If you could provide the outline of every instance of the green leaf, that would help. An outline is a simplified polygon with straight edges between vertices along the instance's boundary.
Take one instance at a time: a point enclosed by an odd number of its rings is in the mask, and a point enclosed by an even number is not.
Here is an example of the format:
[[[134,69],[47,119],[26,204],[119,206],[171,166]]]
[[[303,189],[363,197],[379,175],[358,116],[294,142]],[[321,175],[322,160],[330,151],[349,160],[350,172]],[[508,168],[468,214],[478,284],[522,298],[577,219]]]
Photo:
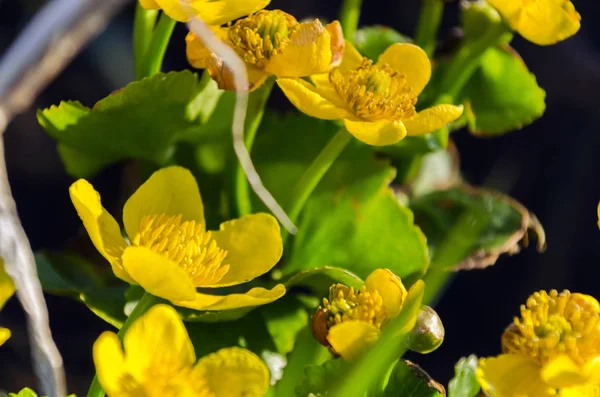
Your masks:
[[[69,296],[85,304],[95,314],[116,328],[120,328],[126,318],[124,311],[126,301],[124,296],[128,286],[113,276],[101,278],[96,274],[92,265],[85,259],[75,254],[67,253],[60,255],[42,252],[35,255],[37,270],[42,286],[45,291],[53,294]]]
[[[296,388],[296,395],[299,397],[307,397],[312,394],[317,395],[326,395],[333,384],[340,381],[344,376],[350,366],[341,359],[331,359],[320,365],[310,365],[305,367],[303,379],[301,385]],[[359,397],[360,394],[354,396]]]
[[[8,396],[11,397],[37,397],[37,395],[32,389],[28,388],[24,388],[17,394],[13,393],[9,393]]]
[[[516,52],[510,46],[506,45],[501,48],[493,48],[485,52],[481,59],[481,64],[468,83],[463,92],[469,128],[472,133],[479,136],[493,136],[519,129],[541,117],[545,110],[545,91],[538,86],[536,79]]]
[[[299,286],[308,287],[313,295],[321,297],[327,296],[330,286],[337,283],[343,284],[356,289],[360,289],[363,284],[363,280],[351,272],[343,268],[326,266],[324,267],[304,270],[294,274],[287,278],[281,281],[288,289]]]
[[[289,353],[287,365],[284,369],[283,378],[275,385],[274,392],[274,396],[281,397],[293,396],[296,389],[304,379],[305,368],[308,366],[321,365],[331,357],[331,353],[323,346],[316,341],[308,327],[305,327],[298,333],[294,349]]]
[[[475,397],[479,392],[481,388],[475,375],[476,369],[479,361],[475,355],[461,358],[455,366],[455,377],[449,382],[448,389],[448,397]]]
[[[286,295],[286,296],[272,303],[261,308],[260,312],[265,322],[267,328],[279,353],[283,354],[287,354],[293,350],[298,333],[308,325],[309,317],[303,305],[292,295]]]
[[[400,204],[389,187],[389,183],[394,179],[395,170],[384,162],[376,160],[373,156],[370,148],[359,145],[350,145],[323,179],[305,206],[286,271],[291,271],[324,266],[344,267],[364,279],[376,268],[387,268],[402,278],[411,275],[423,275],[428,265],[428,258],[425,240],[419,228],[414,225],[412,212]]]
[[[439,397],[446,396],[445,390],[443,386],[435,381],[424,371],[417,365],[409,361],[403,360],[399,360],[393,370],[387,384],[383,392],[382,397]]]
[[[428,264],[428,258],[425,239],[419,228],[414,225],[412,212],[397,201],[389,186],[396,172],[388,162],[376,159],[370,147],[353,140],[323,178],[305,205],[299,221],[299,231],[287,252],[287,261],[281,271],[286,275],[308,269],[329,267],[342,267],[364,279],[377,267],[388,268],[401,277],[411,274],[423,274]],[[333,123],[297,114],[290,114],[283,117],[270,113],[266,113],[256,140],[252,156],[258,171],[265,185],[285,209],[296,182],[339,127]],[[256,199],[254,203],[256,210],[263,209]]]
[[[538,220],[516,201],[502,194],[489,190],[475,188],[465,185],[445,190],[434,192],[414,199],[410,204],[417,222],[425,233],[434,259],[430,267],[447,270],[457,270],[481,268],[494,264],[500,255],[506,253],[513,254],[519,252],[521,243],[526,247],[528,243],[528,232],[532,231],[538,239],[537,249],[541,252],[545,246],[544,230]],[[438,254],[439,250],[444,250],[445,254]]]
[[[185,131],[198,123],[197,119],[206,120],[214,107],[220,91],[212,87],[210,79],[199,82],[197,75],[187,71],[156,74],[152,77],[131,83],[98,102],[90,109],[75,101],[64,101],[60,104],[37,112],[39,124],[54,138],[58,141],[60,154],[68,172],[76,177],[88,177],[108,164],[127,158],[135,158],[147,160],[159,165],[164,165],[169,159],[180,136],[189,136],[191,132]]]
[[[376,25],[374,26],[369,26],[356,30],[354,37],[354,43],[357,49],[364,55],[372,60],[376,61],[380,54],[384,52],[390,45],[397,43],[412,43],[412,39],[387,26]]]

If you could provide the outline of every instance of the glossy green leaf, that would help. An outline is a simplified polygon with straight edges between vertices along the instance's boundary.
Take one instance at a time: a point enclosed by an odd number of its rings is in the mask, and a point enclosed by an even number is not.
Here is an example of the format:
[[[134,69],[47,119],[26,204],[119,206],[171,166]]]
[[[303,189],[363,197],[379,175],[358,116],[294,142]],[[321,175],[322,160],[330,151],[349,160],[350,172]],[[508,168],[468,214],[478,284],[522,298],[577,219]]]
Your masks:
[[[69,296],[84,303],[91,311],[104,320],[119,329],[126,319],[124,311],[126,302],[125,295],[128,286],[111,275],[100,278],[95,272],[91,264],[85,259],[75,254],[68,254],[59,255],[42,252],[35,255],[37,270],[42,286],[45,291],[53,294]]]
[[[424,371],[417,365],[409,361],[401,360],[400,359],[392,371],[387,384],[382,394],[382,397],[439,397],[446,396],[445,390],[443,386],[435,381]]]
[[[285,284],[287,289],[294,287],[301,287],[308,288],[313,295],[321,297],[327,296],[330,286],[337,283],[340,283],[359,290],[363,284],[363,280],[351,272],[343,268],[324,266],[326,267],[303,270],[290,276],[280,281]]]
[[[91,109],[75,101],[64,101],[60,104],[37,112],[39,124],[59,143],[59,151],[68,173],[78,177],[88,177],[108,164],[127,158],[145,159],[158,165],[164,165],[172,154],[175,144],[180,138],[192,134],[187,130],[199,123],[198,119],[207,120],[220,94],[212,84],[210,79],[199,81],[197,75],[187,71],[156,74],[152,77],[131,83],[96,103]],[[208,88],[202,93],[204,87]]]
[[[473,134],[483,136],[492,136],[519,129],[541,117],[545,110],[545,91],[538,86],[535,76],[528,69],[524,62],[512,48],[507,45],[502,48],[493,48],[484,53],[481,59],[481,64],[468,83],[463,92],[469,128]]]
[[[312,394],[315,395],[326,395],[334,383],[341,381],[349,368],[349,364],[345,363],[342,359],[331,359],[320,365],[310,365],[305,367],[303,379],[301,385],[296,388],[296,396],[301,397],[307,397]],[[354,396],[359,397],[365,395],[364,394],[355,394]]]
[[[414,225],[412,212],[396,200],[389,186],[395,175],[395,170],[385,161],[376,159],[370,147],[353,140],[323,178],[307,202],[298,222],[299,230],[286,254],[287,261],[281,270],[287,275],[304,270],[328,266],[344,268],[364,279],[374,268],[388,268],[401,277],[411,274],[423,274],[428,264],[428,258],[425,239],[419,228]],[[296,114],[292,114],[282,117],[267,112],[257,137],[252,155],[259,173],[265,185],[285,208],[296,182],[339,127],[333,123]],[[256,210],[263,209],[256,199]]]
[[[364,55],[372,60],[376,61],[380,54],[391,45],[397,43],[411,43],[412,39],[387,26],[375,25],[377,26],[369,26],[358,29],[355,33],[354,38],[354,43],[357,49]]]
[[[481,268],[494,264],[500,255],[505,253],[514,254],[520,250],[520,243],[526,246],[528,242],[528,232],[532,231],[538,239],[538,250],[543,250],[545,245],[544,231],[538,220],[516,201],[502,194],[493,191],[475,188],[464,185],[462,186],[435,192],[415,198],[409,205],[415,214],[416,220],[426,234],[429,247],[433,252],[432,268],[460,270],[464,269]],[[457,255],[436,255],[436,250],[449,249]]]
[[[296,390],[304,380],[305,370],[308,366],[318,366],[324,363],[327,359],[331,358],[331,353],[323,346],[315,340],[309,328],[305,326],[298,334],[294,348],[288,356],[287,364],[284,370],[282,379],[274,386],[274,396],[279,397],[293,396]]]
[[[478,360],[476,356],[472,355],[470,356],[461,358],[455,366],[455,377],[449,382],[448,389],[448,397],[473,397],[477,396],[481,388],[475,375],[476,369],[478,364]]]

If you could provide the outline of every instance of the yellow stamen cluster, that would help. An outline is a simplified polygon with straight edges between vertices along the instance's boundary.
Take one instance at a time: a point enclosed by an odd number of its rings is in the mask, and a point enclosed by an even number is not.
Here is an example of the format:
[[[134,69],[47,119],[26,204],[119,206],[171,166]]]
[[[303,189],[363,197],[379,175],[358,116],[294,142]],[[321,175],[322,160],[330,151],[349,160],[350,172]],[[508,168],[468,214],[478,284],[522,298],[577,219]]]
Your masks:
[[[329,295],[329,299],[323,298],[323,306],[327,311],[328,316],[327,321],[327,326],[330,327],[345,321],[356,320],[367,322],[379,329],[388,319],[385,312],[381,295],[376,291],[367,291],[364,286],[356,292],[353,287],[348,287],[341,284],[330,286]]]
[[[228,38],[230,43],[239,55],[243,58],[245,62],[263,70],[265,66],[266,62],[278,53],[282,51],[289,41],[292,34],[299,28],[299,24],[294,17],[280,10],[266,11],[268,10],[262,10],[243,19],[239,20],[228,29]]]
[[[596,300],[588,296],[570,292],[566,290],[560,293],[552,289],[549,293],[542,291],[534,293],[521,308],[521,317],[515,319],[513,324],[505,331],[502,337],[503,350],[508,353],[519,353],[526,354],[541,365],[545,364],[550,359],[560,354],[566,354],[578,364],[582,365],[590,359],[600,355],[600,306]]]
[[[143,217],[140,223],[139,231],[132,241],[134,245],[147,247],[156,252],[165,256],[186,270],[196,285],[201,286],[217,283],[229,271],[229,265],[224,265],[223,261],[227,254],[225,250],[218,248],[216,241],[212,239],[210,231],[204,231],[204,224],[197,224],[193,221],[188,221],[181,223],[182,216],[169,216],[163,213]]]
[[[417,97],[410,86],[408,86],[406,76],[395,71],[388,64],[374,64],[371,60],[364,58],[361,64],[357,69],[343,72],[338,68],[333,69],[329,75],[329,80],[352,112],[363,119],[372,121],[383,120],[402,120],[410,117],[415,114],[415,105],[417,101]]]

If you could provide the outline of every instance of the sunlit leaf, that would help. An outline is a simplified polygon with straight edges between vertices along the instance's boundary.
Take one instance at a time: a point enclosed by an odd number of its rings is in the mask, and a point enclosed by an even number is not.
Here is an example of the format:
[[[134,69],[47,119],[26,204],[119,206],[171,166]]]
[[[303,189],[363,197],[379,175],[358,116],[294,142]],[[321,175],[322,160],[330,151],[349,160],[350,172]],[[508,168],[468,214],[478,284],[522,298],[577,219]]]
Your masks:
[[[380,54],[384,52],[390,45],[397,43],[411,43],[412,41],[409,37],[405,36],[393,29],[386,26],[377,25],[359,28],[355,33],[354,38],[354,43],[357,49],[365,56],[375,61],[376,61]]]
[[[382,397],[395,397],[399,396],[406,397],[446,397],[445,388],[440,384],[432,379],[426,372],[417,365],[409,361],[404,360],[400,360],[396,365],[392,371],[387,384],[382,394]]]

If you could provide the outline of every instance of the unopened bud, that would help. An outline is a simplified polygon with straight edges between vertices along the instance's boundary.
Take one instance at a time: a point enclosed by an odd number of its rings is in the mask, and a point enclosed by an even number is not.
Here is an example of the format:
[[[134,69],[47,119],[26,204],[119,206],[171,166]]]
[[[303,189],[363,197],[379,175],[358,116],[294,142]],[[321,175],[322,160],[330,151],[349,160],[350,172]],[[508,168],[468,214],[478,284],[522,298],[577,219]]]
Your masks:
[[[407,339],[407,345],[410,350],[423,354],[429,353],[437,349],[443,342],[445,335],[445,330],[441,320],[435,310],[428,306],[422,306],[421,310],[417,318],[415,326],[408,336]]]

